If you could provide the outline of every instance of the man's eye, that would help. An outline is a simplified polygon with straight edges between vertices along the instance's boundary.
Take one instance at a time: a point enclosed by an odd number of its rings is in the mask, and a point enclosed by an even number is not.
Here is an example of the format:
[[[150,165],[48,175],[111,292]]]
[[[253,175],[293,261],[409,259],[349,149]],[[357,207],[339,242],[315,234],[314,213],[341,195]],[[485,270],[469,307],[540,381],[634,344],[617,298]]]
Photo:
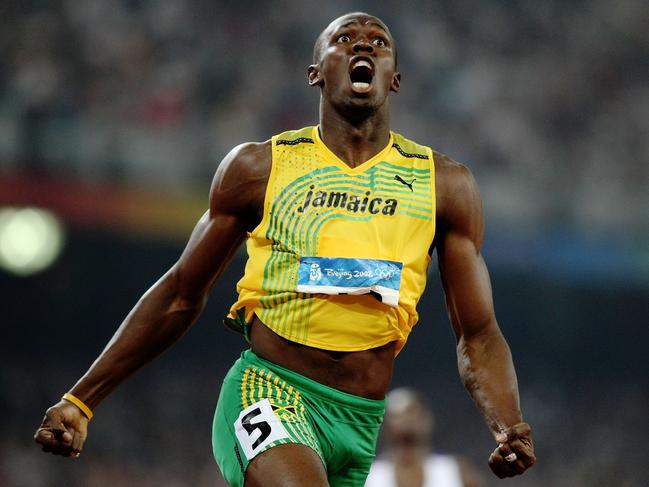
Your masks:
[[[337,42],[342,43],[350,42],[351,41],[351,37],[347,34],[342,34],[337,38]]]
[[[384,39],[382,38],[376,38],[372,41],[374,45],[381,47],[385,47],[386,45],[386,43]]]

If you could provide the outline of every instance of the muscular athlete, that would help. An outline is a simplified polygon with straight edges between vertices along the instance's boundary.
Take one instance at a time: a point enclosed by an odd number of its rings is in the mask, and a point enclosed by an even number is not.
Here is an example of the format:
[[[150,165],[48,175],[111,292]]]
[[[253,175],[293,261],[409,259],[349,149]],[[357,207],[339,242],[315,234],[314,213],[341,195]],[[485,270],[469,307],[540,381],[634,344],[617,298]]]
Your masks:
[[[126,378],[174,344],[192,326],[204,308],[211,288],[246,237],[268,217],[267,196],[277,142],[245,143],[233,149],[218,166],[210,191],[209,208],[198,222],[180,258],[139,300],[94,363],[61,401],[49,408],[34,438],[47,452],[70,457],[79,457],[86,439],[89,417],[105,397]],[[434,234],[423,253],[436,251],[450,319],[457,341],[459,375],[486,422],[497,444],[488,461],[492,471],[500,478],[521,474],[535,462],[530,427],[522,421],[517,382],[510,351],[496,321],[488,272],[480,252],[483,235],[482,205],[475,181],[467,168],[434,151],[429,151],[434,169]],[[389,128],[389,92],[399,92],[401,78],[396,69],[396,45],[385,23],[366,13],[351,13],[334,20],[318,37],[314,50],[314,64],[308,68],[308,84],[321,90],[319,124],[313,137],[350,172],[385,151],[394,138]],[[408,333],[371,348],[317,347],[263,322],[257,312],[248,317],[245,332],[250,344],[249,356],[269,367],[268,378],[284,370],[290,376],[358,404],[381,405],[391,381],[394,359]],[[287,426],[281,434],[293,436],[249,457],[234,440],[235,433],[226,431],[231,425],[215,421],[215,456],[236,454],[241,470],[239,480],[226,477],[233,485],[260,486],[299,486],[362,485],[370,465],[360,465],[360,477],[334,476],[322,455]],[[272,434],[268,424],[255,423],[250,415],[238,418],[240,429],[258,440]],[[395,314],[395,309],[379,301],[384,298],[367,295],[343,297],[367,304],[369,309]],[[403,175],[391,182],[407,194],[422,181]],[[389,215],[397,207],[388,200],[367,204],[370,210]],[[350,313],[336,318],[352,330],[358,317]],[[300,299],[331,299],[327,294],[293,294]],[[315,203],[306,196],[300,209],[316,212]],[[219,452],[218,444],[231,440],[235,451]],[[279,405],[285,418],[295,414],[297,410]],[[282,379],[273,379],[279,398]],[[222,395],[217,410],[231,401]],[[334,449],[351,440],[341,437]],[[425,155],[404,154],[408,157],[427,159]],[[286,141],[287,146],[301,141]]]

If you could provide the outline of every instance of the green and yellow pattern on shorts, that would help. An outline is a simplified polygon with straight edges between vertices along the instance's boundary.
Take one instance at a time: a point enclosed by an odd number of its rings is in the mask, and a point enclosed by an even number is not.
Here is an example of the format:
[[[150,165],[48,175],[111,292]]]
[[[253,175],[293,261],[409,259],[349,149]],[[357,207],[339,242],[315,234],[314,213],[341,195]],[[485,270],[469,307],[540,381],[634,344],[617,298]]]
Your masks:
[[[216,460],[226,480],[233,486],[243,486],[248,464],[255,456],[277,445],[292,443],[302,444],[314,450],[322,460],[332,487],[362,487],[374,456],[376,440],[384,412],[384,401],[362,398],[333,389],[262,359],[249,350],[243,353],[226,376],[220,394],[213,425],[213,447]]]

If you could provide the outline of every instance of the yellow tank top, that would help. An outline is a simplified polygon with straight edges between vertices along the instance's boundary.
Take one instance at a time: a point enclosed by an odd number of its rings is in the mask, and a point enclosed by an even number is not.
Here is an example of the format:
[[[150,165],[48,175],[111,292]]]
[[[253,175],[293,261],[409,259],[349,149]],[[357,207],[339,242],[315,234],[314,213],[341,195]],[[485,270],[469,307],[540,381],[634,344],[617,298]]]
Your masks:
[[[348,351],[367,350],[396,340],[398,354],[418,319],[416,305],[424,290],[430,258],[428,254],[435,232],[435,183],[432,150],[391,132],[388,145],[379,153],[359,166],[351,168],[326,147],[319,135],[318,127],[307,127],[299,130],[285,132],[272,138],[272,166],[266,191],[263,218],[247,239],[248,258],[244,275],[237,285],[239,296],[225,321],[226,325],[247,335],[254,314],[274,332],[291,341],[325,350]]]

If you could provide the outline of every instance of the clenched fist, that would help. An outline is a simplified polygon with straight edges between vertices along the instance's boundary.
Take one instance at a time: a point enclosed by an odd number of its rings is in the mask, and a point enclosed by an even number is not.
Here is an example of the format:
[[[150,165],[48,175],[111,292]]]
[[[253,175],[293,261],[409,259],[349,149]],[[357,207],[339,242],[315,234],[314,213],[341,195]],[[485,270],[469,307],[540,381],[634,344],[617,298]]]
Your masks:
[[[42,446],[43,451],[72,458],[77,458],[80,454],[87,436],[87,427],[89,420],[78,407],[69,402],[62,400],[47,410],[41,425],[36,432],[34,436],[35,441]]]
[[[490,456],[489,461],[489,465],[494,474],[500,478],[511,477],[522,474],[536,462],[531,434],[531,427],[526,423],[519,423],[503,431],[495,436],[498,446]]]

